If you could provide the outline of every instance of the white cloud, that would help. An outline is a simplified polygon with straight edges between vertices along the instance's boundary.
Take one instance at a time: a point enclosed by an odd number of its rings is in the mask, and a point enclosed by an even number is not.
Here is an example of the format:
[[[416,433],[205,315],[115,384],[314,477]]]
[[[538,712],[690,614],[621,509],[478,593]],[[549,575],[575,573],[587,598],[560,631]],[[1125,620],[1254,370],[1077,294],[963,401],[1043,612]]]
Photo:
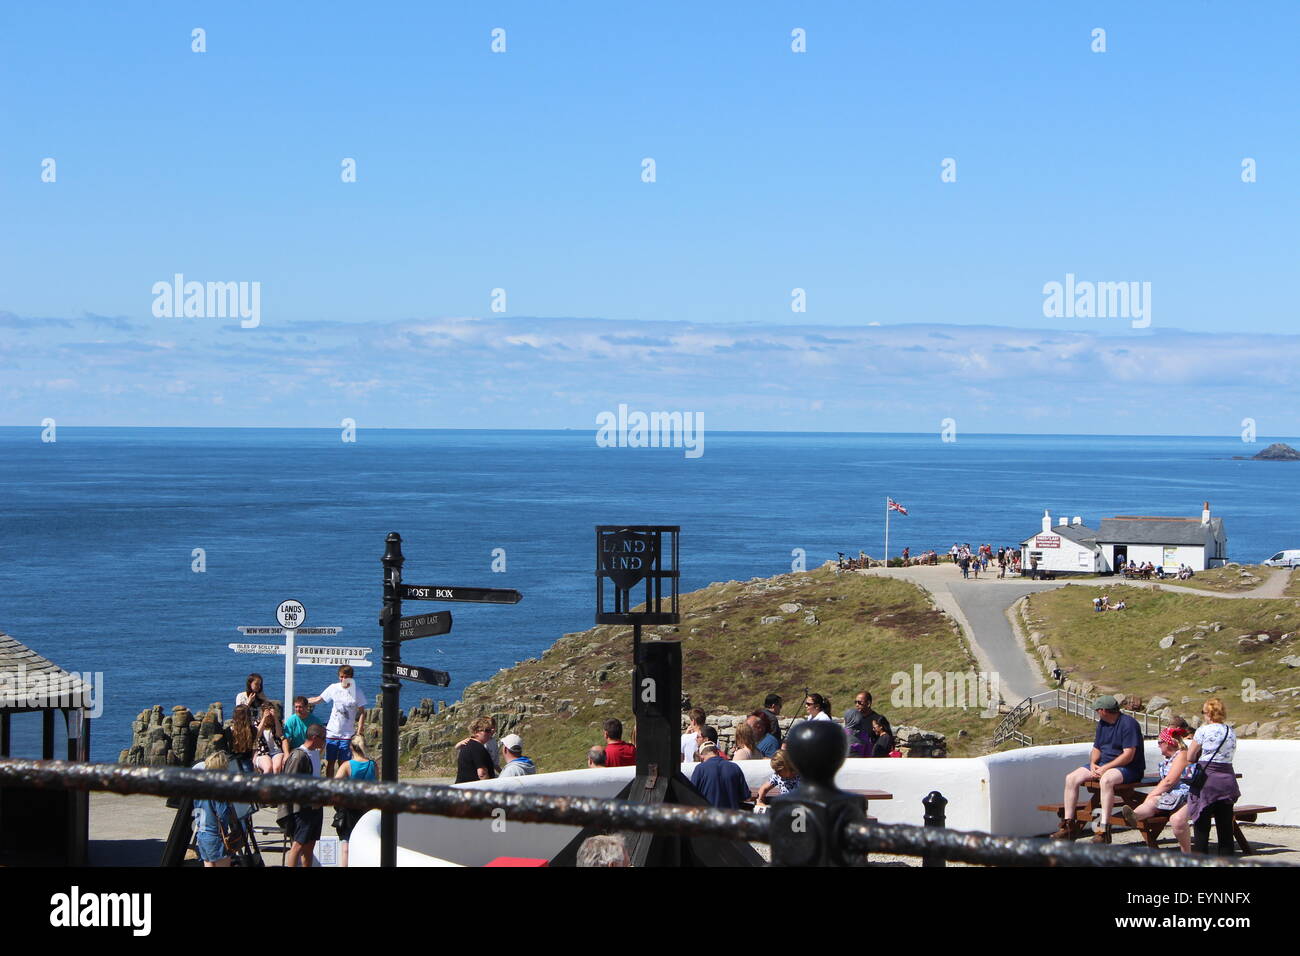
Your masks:
[[[131,327],[100,326],[89,343],[71,320],[40,320],[40,341],[25,341],[18,360],[0,364],[0,387],[11,396],[9,421],[23,423],[39,411],[40,395],[57,388],[81,418],[127,415],[121,423],[290,424],[317,420],[315,409],[343,397],[375,424],[505,427],[513,424],[586,427],[596,411],[636,400],[645,408],[704,410],[714,427],[929,430],[944,416],[959,417],[964,431],[1017,431],[1051,408],[1044,421],[1051,430],[1203,433],[1260,410],[1295,407],[1300,335],[1144,333],[1121,328],[1109,335],[1066,330],[936,325],[704,325],[680,322],[518,317],[451,317],[388,323],[288,323],[273,336],[192,325],[160,342]],[[95,396],[126,392],[132,406],[106,405]],[[37,323],[8,315],[14,328]]]

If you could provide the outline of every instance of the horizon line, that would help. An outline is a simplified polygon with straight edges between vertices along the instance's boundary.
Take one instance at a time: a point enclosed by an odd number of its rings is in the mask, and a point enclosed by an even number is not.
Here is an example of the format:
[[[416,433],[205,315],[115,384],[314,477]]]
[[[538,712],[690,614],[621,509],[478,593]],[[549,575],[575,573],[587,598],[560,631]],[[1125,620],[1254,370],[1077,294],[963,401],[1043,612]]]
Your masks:
[[[59,424],[58,429],[123,429],[222,430],[326,431],[335,432],[343,426],[305,425],[203,425],[115,424],[69,425]],[[1035,432],[971,432],[961,434],[974,437],[1149,438],[1169,438],[1240,439],[1240,434],[1226,433],[1220,435],[1183,433]],[[357,431],[432,431],[557,433],[599,431],[598,426],[581,426],[534,427],[520,426],[472,427],[433,425],[382,425],[364,426],[357,424]],[[710,428],[711,434],[758,435],[933,436],[941,431],[869,431],[730,428]],[[19,429],[42,430],[42,424],[0,424],[0,430]],[[1248,444],[1266,445],[1272,442],[1262,439]],[[1299,442],[1300,436],[1284,436]]]

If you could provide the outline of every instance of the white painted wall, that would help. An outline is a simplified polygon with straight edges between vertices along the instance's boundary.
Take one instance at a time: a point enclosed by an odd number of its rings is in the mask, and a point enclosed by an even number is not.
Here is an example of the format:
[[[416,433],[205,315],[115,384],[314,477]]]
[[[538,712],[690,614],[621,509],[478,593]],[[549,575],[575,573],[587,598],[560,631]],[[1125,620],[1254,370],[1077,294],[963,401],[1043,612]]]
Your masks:
[[[1037,805],[1061,802],[1065,774],[1088,761],[1089,743],[1020,749],[978,758],[908,759],[849,759],[835,780],[842,789],[881,789],[893,793],[893,800],[871,802],[869,812],[881,822],[923,824],[923,798],[934,789],[947,797],[947,824],[950,828],[1014,836],[1040,836],[1056,828],[1057,819],[1052,813],[1036,810]],[[398,866],[481,865],[499,856],[551,858],[579,831],[576,827],[511,823],[507,816],[505,833],[494,832],[491,820],[462,820],[424,815],[400,815]],[[1300,740],[1246,740],[1239,743],[1234,767],[1241,775],[1242,803],[1275,805],[1279,811],[1260,817],[1261,823],[1300,826]],[[633,777],[634,767],[593,770],[579,770],[490,781],[476,786],[487,789],[613,798]],[[356,826],[350,848],[350,863],[356,866],[378,866],[378,811],[371,811]],[[767,760],[739,762],[751,787],[760,785],[771,773]],[[1145,746],[1147,769],[1153,773],[1160,755],[1154,741]],[[697,765],[687,765],[682,770],[689,778]]]
[[[1166,571],[1172,570],[1176,572],[1180,563],[1188,565],[1195,571],[1206,570],[1206,560],[1207,549],[1201,546],[1180,545],[1175,547],[1175,552],[1172,562],[1165,562],[1165,547],[1161,545],[1128,545],[1127,560],[1141,564],[1149,561],[1156,566],[1164,566]],[[1114,544],[1108,544],[1103,546],[1108,566],[1114,568]]]
[[[1059,529],[1046,533],[1058,535],[1061,539],[1059,548],[1035,548],[1034,542],[1038,536],[1032,537],[1021,543],[1022,555],[1022,568],[1027,571],[1031,566],[1031,553],[1042,553],[1038,565],[1039,571],[1049,571],[1083,573],[1090,573],[1100,570],[1100,565],[1097,555],[1091,548],[1085,547],[1059,534]]]
[[[504,831],[493,828],[493,819],[465,819],[419,814],[401,814],[398,819],[399,866],[416,865],[458,865],[481,866],[498,857],[507,856],[550,859],[580,831],[578,827],[547,824],[512,823],[507,815],[504,820]],[[498,779],[473,785],[476,789],[613,798],[633,778],[635,767],[578,770]],[[379,811],[370,811],[357,823],[350,846],[350,866],[377,866],[379,862]],[[403,860],[403,847],[418,851]]]

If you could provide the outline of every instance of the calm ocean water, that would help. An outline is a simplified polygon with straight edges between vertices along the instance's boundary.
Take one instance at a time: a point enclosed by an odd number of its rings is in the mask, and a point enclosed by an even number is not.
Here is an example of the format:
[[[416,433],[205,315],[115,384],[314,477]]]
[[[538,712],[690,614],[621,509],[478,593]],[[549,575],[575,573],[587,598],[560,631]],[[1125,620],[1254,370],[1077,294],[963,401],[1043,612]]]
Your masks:
[[[129,741],[129,720],[153,703],[200,708],[219,698],[230,708],[249,670],[261,670],[273,695],[282,693],[282,661],[230,652],[238,624],[273,624],[276,604],[291,596],[306,604],[311,625],[342,625],[342,643],[378,647],[384,534],[395,529],[404,537],[406,583],[518,588],[525,599],[516,607],[407,603],[407,613],[451,608],[456,622],[451,634],[405,644],[404,659],[451,672],[451,688],[404,687],[405,707],[428,695],[453,700],[465,685],[546,649],[559,635],[593,625],[593,525],[604,523],[680,523],[683,588],[790,571],[793,549],[804,548],[810,568],[842,551],[881,553],[885,495],[891,495],[911,511],[891,521],[891,552],[948,547],[954,540],[1008,544],[1037,531],[1043,508],[1090,523],[1111,514],[1198,514],[1204,498],[1226,522],[1231,559],[1255,562],[1282,548],[1300,548],[1300,465],[1231,460],[1264,447],[1225,438],[964,435],[947,445],[937,435],[708,433],[703,458],[685,459],[682,449],[599,449],[592,432],[361,430],[355,444],[342,443],[337,430],[59,428],[57,443],[43,444],[37,428],[0,428],[0,627],[67,669],[104,673],[104,715],[93,725],[93,758],[112,761]],[[14,720],[16,751],[37,756],[38,717]],[[299,667],[298,690],[317,694],[333,677],[331,667]],[[379,685],[378,667],[358,671],[362,687],[373,697]],[[190,570],[194,548],[206,550],[206,573]],[[496,547],[506,549],[507,571],[490,570]]]

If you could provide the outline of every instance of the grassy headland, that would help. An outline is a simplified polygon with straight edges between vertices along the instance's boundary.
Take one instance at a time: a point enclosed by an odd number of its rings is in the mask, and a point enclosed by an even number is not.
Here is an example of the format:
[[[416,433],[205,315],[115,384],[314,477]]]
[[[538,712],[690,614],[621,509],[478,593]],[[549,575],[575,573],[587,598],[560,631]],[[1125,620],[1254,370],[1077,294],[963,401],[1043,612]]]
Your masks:
[[[677,627],[646,628],[642,639],[679,640],[683,646],[683,693],[712,715],[749,713],[771,692],[784,696],[786,715],[800,715],[804,687],[829,697],[838,716],[850,707],[855,692],[871,690],[877,708],[897,726],[910,725],[947,735],[950,755],[969,755],[986,751],[993,724],[972,701],[969,708],[921,706],[932,702],[901,695],[911,685],[891,680],[899,672],[968,672],[978,669],[956,624],[932,605],[926,592],[906,581],[834,571],[827,566],[807,573],[716,584],[682,596],[682,624]],[[602,741],[600,728],[606,717],[618,717],[630,732],[631,627],[602,626],[561,638],[539,658],[524,661],[466,689],[462,701],[438,714],[411,719],[403,729],[403,772],[408,775],[442,775],[453,771],[455,743],[465,736],[467,723],[480,713],[496,715],[499,733],[519,732],[529,754],[543,771],[584,767],[587,748]]]
[[[1230,564],[1221,567],[1195,573],[1192,578],[1185,580],[1170,579],[1169,584],[1192,589],[1223,593],[1235,593],[1251,591],[1268,581],[1275,570],[1259,565],[1244,565]]]
[[[1300,569],[1294,569],[1289,572],[1289,578],[1283,594],[1287,597],[1300,599]]]
[[[1223,698],[1230,721],[1246,736],[1300,737],[1300,603],[1293,599],[1232,599],[1184,594],[1123,585],[1070,585],[1029,596],[1027,608],[1030,630],[1039,631],[1070,680],[1142,699],[1144,709],[1157,713],[1165,707],[1190,719],[1198,715],[1201,701],[1212,693]],[[1128,610],[1094,613],[1091,598],[1100,593],[1109,593],[1112,602],[1127,601]]]

